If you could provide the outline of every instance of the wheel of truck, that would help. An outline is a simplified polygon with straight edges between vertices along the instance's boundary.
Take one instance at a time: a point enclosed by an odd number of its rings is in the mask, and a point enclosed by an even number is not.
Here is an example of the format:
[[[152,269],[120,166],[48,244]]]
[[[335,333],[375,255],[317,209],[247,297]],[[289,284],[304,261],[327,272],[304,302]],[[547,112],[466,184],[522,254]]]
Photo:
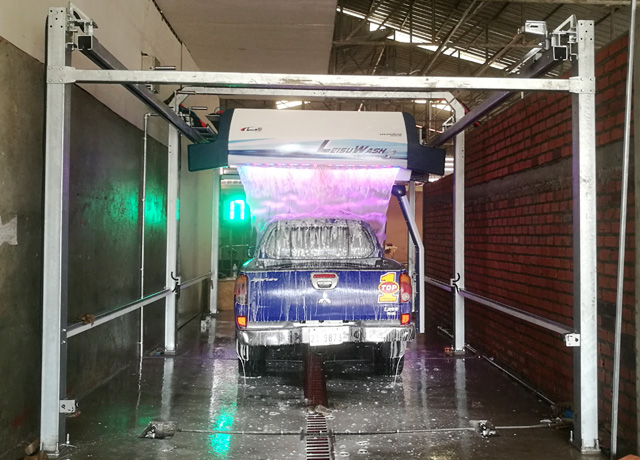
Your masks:
[[[258,346],[243,346],[246,351],[246,359],[238,358],[238,366],[239,374],[248,377],[257,377],[262,375],[265,373],[266,365],[266,347]]]
[[[374,352],[374,372],[376,375],[391,376],[399,375],[402,373],[404,366],[404,355],[400,357],[390,357],[391,345],[389,342],[375,347]]]

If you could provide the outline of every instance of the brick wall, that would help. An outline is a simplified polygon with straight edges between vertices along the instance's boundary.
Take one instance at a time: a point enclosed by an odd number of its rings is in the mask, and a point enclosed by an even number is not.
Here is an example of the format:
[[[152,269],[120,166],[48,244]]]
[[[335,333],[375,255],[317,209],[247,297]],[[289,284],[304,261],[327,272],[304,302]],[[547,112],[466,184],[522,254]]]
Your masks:
[[[452,277],[453,267],[453,238],[452,201],[453,185],[452,176],[448,176],[438,181],[430,184],[426,184],[423,193],[423,236],[425,248],[425,270],[427,276],[445,282]],[[425,300],[427,315],[427,320],[429,324],[433,323],[450,329],[452,324],[452,299],[450,293],[439,288],[427,285]]]
[[[573,266],[571,148],[571,97],[565,94],[541,93],[530,94],[502,113],[469,132],[466,137],[466,288],[470,291],[567,325],[573,323]],[[597,204],[598,244],[599,406],[602,445],[609,445],[612,358],[619,218],[624,99],[628,40],[624,36],[597,53]],[[467,341],[512,370],[556,401],[573,401],[572,352],[566,348],[560,336],[467,301]],[[634,202],[632,189],[629,198],[625,283],[620,425],[620,438],[634,446],[636,432],[634,326]],[[452,177],[425,186],[424,218],[427,276],[446,281],[452,277]],[[452,327],[451,294],[428,286],[428,317],[437,324]]]

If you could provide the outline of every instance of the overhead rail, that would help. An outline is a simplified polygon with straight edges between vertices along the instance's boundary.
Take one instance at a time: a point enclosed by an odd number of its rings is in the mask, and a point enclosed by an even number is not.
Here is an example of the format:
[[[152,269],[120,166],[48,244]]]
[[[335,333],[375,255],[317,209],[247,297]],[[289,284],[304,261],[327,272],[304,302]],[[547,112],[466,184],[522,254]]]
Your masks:
[[[550,33],[547,33],[545,24],[541,21],[528,21],[521,33],[533,31],[544,36],[544,42],[525,56],[528,60],[520,67],[512,78],[525,79],[537,78],[546,74],[559,65],[572,57],[575,47],[575,38],[576,20],[575,16],[571,16]],[[489,113],[496,107],[514,94],[513,91],[501,91],[490,96],[449,127],[442,133],[432,139],[427,145],[434,147],[440,146],[453,138],[459,133]],[[595,93],[595,77],[588,80],[593,86],[593,90]],[[584,77],[571,77],[581,79]]]
[[[68,22],[72,39],[72,47],[78,50],[102,69],[127,71],[128,69],[100,43],[93,33],[97,26],[94,21],[83,13],[72,4],[70,4]],[[177,128],[191,141],[197,143],[205,140],[200,134],[186,123],[178,114],[151,92],[142,84],[126,83],[125,87],[140,100],[155,110],[158,115]]]
[[[574,354],[576,420],[572,440],[582,452],[598,452],[597,363],[597,306],[595,168],[595,97],[593,21],[578,21],[571,32],[575,40],[567,50],[575,54],[572,77],[565,79],[450,77],[408,77],[215,73],[175,71],[84,70],[71,67],[70,53],[71,49],[97,50],[93,57],[104,65],[116,66],[99,46],[93,48],[93,22],[72,6],[68,8],[50,8],[47,26],[46,75],[44,238],[43,261],[43,330],[41,400],[41,439],[43,451],[57,454],[65,438],[65,416],[61,411],[61,403],[66,397],[68,273],[70,128],[70,83],[121,84],[127,86],[153,83],[208,87],[216,89],[215,94],[270,97],[296,94],[300,97],[347,97],[360,99],[389,98],[430,98],[432,93],[452,89],[503,91],[558,91],[572,94],[573,137],[574,309],[574,325],[581,341]],[[177,213],[180,132],[193,141],[199,142],[189,126],[167,114],[169,123],[167,209],[167,254],[165,312],[165,347],[168,352],[175,351],[175,323],[177,295],[173,273],[177,271]],[[464,130],[456,134],[454,202],[454,272],[462,268],[455,300],[456,345],[464,338]],[[152,109],[162,111],[156,99],[141,97]],[[462,117],[460,105],[448,98],[459,121]],[[68,39],[75,34],[92,36],[78,41]],[[426,281],[423,273],[419,282]]]

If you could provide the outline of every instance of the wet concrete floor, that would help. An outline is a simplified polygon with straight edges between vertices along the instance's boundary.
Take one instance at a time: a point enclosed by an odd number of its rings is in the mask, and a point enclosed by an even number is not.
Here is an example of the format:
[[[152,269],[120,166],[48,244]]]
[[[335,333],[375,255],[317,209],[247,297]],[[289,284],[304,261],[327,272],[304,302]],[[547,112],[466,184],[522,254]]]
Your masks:
[[[140,364],[123,372],[80,402],[81,414],[66,421],[71,446],[64,449],[62,459],[305,459],[305,440],[298,434],[306,428],[307,410],[303,393],[302,364],[297,362],[270,364],[266,375],[259,378],[244,379],[238,372],[233,336],[233,319],[230,312],[223,312],[202,332],[199,320],[194,320],[180,331],[178,353],[175,357],[147,356]],[[569,429],[537,428],[505,428],[536,425],[552,412],[548,406],[486,362],[472,355],[453,357],[443,354],[449,340],[433,333],[413,344],[407,352],[404,371],[398,378],[375,376],[371,364],[364,361],[329,367],[327,385],[330,413],[326,416],[328,429],[336,433],[333,443],[334,458],[379,459],[516,459],[521,460],[600,459],[596,456],[583,456],[569,444]],[[181,431],[165,439],[138,438],[150,421],[175,421]],[[478,420],[490,420],[497,428],[497,436],[483,437],[472,428]],[[466,431],[428,431],[452,428]]]

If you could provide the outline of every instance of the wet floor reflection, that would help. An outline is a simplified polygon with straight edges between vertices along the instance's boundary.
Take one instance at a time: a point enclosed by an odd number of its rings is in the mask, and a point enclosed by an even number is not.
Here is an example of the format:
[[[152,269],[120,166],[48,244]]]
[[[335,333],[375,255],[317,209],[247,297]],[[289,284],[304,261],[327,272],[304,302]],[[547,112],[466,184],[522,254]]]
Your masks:
[[[111,459],[115,458],[158,459],[304,459],[305,440],[297,434],[305,427],[307,414],[302,387],[302,362],[293,360],[271,362],[264,377],[245,379],[239,375],[234,346],[232,317],[223,315],[203,327],[196,321],[180,331],[178,354],[173,357],[151,356],[144,359],[141,367],[135,365],[81,401],[82,415],[68,421],[68,430],[74,445],[62,459]],[[328,364],[326,368],[329,399],[328,427],[336,433],[334,447],[336,458],[389,459],[419,458],[430,459],[583,459],[568,443],[568,433],[549,429],[506,431],[494,438],[484,438],[472,431],[419,432],[426,429],[468,428],[474,421],[487,419],[500,426],[535,424],[549,413],[547,407],[486,363],[472,356],[445,356],[446,339],[434,335],[412,345],[407,353],[404,372],[396,378],[376,376],[364,353],[359,360]],[[138,435],[151,420],[175,421],[183,431],[167,439],[139,439]]]

